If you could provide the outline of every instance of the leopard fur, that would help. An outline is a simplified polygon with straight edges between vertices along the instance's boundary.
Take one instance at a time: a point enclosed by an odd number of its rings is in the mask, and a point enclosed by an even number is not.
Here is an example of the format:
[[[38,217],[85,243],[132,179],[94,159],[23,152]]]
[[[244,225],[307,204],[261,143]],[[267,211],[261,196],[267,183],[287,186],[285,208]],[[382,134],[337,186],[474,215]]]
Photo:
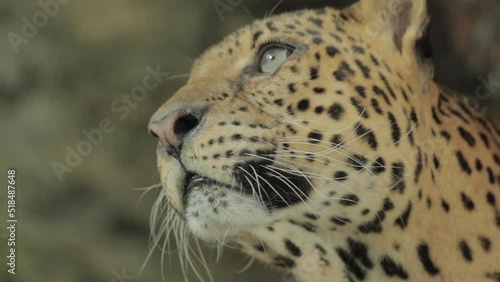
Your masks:
[[[500,282],[500,134],[495,125],[469,105],[468,101],[434,82],[431,53],[425,42],[425,31],[429,21],[424,0],[363,0],[343,10],[332,9],[306,10],[266,18],[241,29],[204,53],[195,63],[188,82],[153,115],[149,129],[159,138],[158,165],[167,203],[197,239],[232,243],[250,256],[293,275],[299,281],[331,282],[364,281],[449,281]],[[278,65],[274,62],[285,57]]]

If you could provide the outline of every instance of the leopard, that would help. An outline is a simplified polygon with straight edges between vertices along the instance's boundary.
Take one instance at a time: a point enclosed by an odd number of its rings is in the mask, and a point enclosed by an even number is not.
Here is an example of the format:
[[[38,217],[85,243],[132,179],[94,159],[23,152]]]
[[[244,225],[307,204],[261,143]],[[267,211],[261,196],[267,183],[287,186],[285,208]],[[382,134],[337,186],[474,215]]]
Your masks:
[[[361,0],[345,8],[304,9],[265,17],[235,31],[218,44],[207,49],[194,63],[187,82],[156,111],[149,122],[149,132],[158,139],[157,162],[160,177],[162,200],[169,212],[158,231],[175,229],[193,240],[230,246],[282,273],[285,281],[315,282],[436,281],[500,282],[500,132],[496,126],[464,96],[435,82],[433,57],[428,38],[430,18],[426,0]]]

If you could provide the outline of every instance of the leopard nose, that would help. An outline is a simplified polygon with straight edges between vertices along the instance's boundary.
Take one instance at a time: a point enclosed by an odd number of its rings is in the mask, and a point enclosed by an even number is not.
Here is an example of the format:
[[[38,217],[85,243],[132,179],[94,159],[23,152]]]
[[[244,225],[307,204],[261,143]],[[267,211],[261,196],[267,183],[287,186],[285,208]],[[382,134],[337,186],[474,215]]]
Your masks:
[[[175,151],[179,152],[182,148],[182,146],[187,135],[199,126],[200,118],[193,114],[189,113],[185,110],[180,110],[166,115],[165,117],[158,120],[151,120],[148,127],[151,135],[155,137],[159,138],[166,152],[172,155]]]

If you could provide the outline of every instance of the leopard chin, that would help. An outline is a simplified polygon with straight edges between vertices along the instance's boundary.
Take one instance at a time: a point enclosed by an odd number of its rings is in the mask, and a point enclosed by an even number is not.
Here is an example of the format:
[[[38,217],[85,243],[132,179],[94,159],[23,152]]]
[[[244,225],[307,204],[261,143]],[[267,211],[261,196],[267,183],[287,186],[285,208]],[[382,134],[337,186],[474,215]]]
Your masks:
[[[266,210],[262,203],[253,198],[223,186],[205,185],[201,185],[193,188],[187,200],[185,218],[190,231],[197,237],[206,241],[216,241],[223,242],[227,241],[243,232],[247,232],[256,226],[262,226],[271,223],[271,216]]]
[[[283,202],[288,207],[299,202],[297,193],[292,194],[284,190],[283,184],[298,186],[303,178],[292,175],[283,172],[277,175],[260,176],[262,172],[254,168],[259,166],[255,163],[246,162],[246,166],[240,163],[236,167],[244,171],[244,167],[255,172],[256,176],[246,177],[236,172],[230,173],[233,177],[231,183],[225,183],[221,180],[206,177],[194,172],[187,172],[186,166],[179,166],[171,163],[170,166],[177,169],[164,170],[160,169],[160,173],[171,172],[179,172],[175,174],[167,174],[161,177],[170,180],[165,187],[168,191],[172,191],[170,201],[183,204],[177,206],[176,211],[183,218],[192,234],[196,237],[208,241],[214,241],[223,242],[227,240],[237,240],[239,235],[251,232],[253,228],[267,226],[279,218],[279,212],[283,207]],[[159,162],[161,163],[165,155],[160,153]],[[288,178],[284,179],[286,174]]]

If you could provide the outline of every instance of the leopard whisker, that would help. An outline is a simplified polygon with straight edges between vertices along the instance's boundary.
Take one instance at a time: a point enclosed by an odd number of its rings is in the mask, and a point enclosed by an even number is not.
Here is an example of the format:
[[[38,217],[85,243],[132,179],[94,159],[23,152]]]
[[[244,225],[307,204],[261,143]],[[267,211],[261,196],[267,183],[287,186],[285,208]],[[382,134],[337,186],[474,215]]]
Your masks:
[[[367,135],[380,128],[391,124],[389,123],[384,123],[368,131],[354,139],[347,143],[342,146],[343,147],[347,146],[361,139]],[[322,152],[320,153],[322,154],[327,154],[338,150],[341,148],[328,148],[330,149]],[[298,152],[308,153],[312,153],[307,151],[302,151],[298,150]],[[317,141],[326,142],[328,141],[317,140]],[[311,143],[306,143],[309,145],[311,145]],[[311,139],[306,139],[309,140]]]
[[[266,19],[270,18],[278,7],[284,0],[280,0],[273,8],[265,13],[264,18],[265,19]]]
[[[286,171],[282,169],[273,166],[273,169],[274,168],[293,174],[297,172],[299,173],[298,177],[299,176],[305,177],[310,184],[313,188],[320,196],[331,199],[332,197],[323,194],[318,190],[316,188],[309,180],[310,176],[315,176],[310,178],[312,178],[331,181],[335,181],[338,184],[357,196],[361,199],[360,195],[359,195],[349,188],[343,184],[329,177],[326,177],[322,175],[309,172],[303,172],[290,165],[287,165],[283,163],[279,164],[282,165],[290,167],[293,171]],[[258,156],[257,155],[254,157],[258,157],[262,158],[264,157]],[[285,160],[284,161],[290,162],[292,161]]]
[[[412,133],[414,128],[415,128],[417,124],[415,123],[413,123],[409,130],[396,142],[395,141],[395,145],[397,145],[401,142]]]
[[[289,203],[284,198],[266,179],[261,176],[257,174],[257,177],[262,179],[275,193],[288,207],[290,207]]]
[[[303,172],[290,165],[283,163],[275,163],[277,164],[288,167],[292,170],[288,171],[277,167],[272,166],[270,166],[276,169],[281,170],[285,172],[299,176],[304,177],[315,191],[320,195],[326,198],[331,198],[331,197],[324,195],[318,190],[316,188],[313,183],[309,180],[310,176],[315,176],[311,178],[332,181],[332,179],[328,177],[321,175],[308,172]],[[248,155],[266,160],[272,160],[271,158],[267,158],[262,156],[250,154],[248,154]],[[353,193],[355,192],[351,190],[352,189],[346,187],[344,184],[336,182],[340,185]],[[290,162],[292,161],[285,160],[284,161]]]
[[[352,193],[357,195],[359,198],[359,195],[345,185],[340,182],[336,181],[333,179],[320,174],[316,174],[311,172],[301,172],[301,175],[306,176],[304,177],[322,180],[334,181],[334,182]],[[340,198],[335,198],[324,194],[319,191],[320,190],[314,189],[320,196],[329,199],[342,199]],[[292,173],[294,172],[285,171],[285,172]]]
[[[265,190],[263,189],[261,189],[260,184],[259,184],[257,179],[254,178],[253,174],[252,174],[243,168],[242,167],[238,167],[238,169],[242,170],[243,172],[247,174],[253,179],[257,182],[258,186],[257,185],[257,190],[255,189],[253,184],[247,176],[244,176],[251,187],[252,189],[252,193],[255,199],[261,202],[261,203],[265,203],[262,193],[262,190],[264,190],[264,192],[269,199],[269,196]]]
[[[297,119],[295,120],[285,121],[282,123],[291,123],[304,129],[310,131],[312,131],[313,130],[296,122],[312,122],[317,123],[323,125],[324,123],[325,122],[321,121],[302,119]],[[355,124],[359,122],[362,118],[366,108],[358,115],[358,116],[353,122],[337,131],[333,132],[336,134],[343,132],[343,131],[348,129]],[[330,133],[327,129],[326,133]]]
[[[235,271],[238,275],[239,274],[246,272],[253,264],[255,260],[255,257],[250,257],[249,260],[242,268]]]
[[[292,191],[308,208],[308,209],[312,210],[306,201],[307,200],[309,200],[309,197],[300,190],[296,185],[281,174],[277,175],[276,174],[268,173],[268,175],[278,179],[279,180],[289,187]],[[302,196],[305,197],[306,200],[305,201],[301,196],[297,191],[297,190],[301,192]],[[269,168],[265,167],[263,167],[269,170],[271,170]],[[284,180],[288,180],[288,182],[286,181]],[[291,183],[292,185],[289,184]]]
[[[310,198],[301,191],[296,185],[283,175],[277,171],[274,167],[270,166],[266,166],[266,168],[274,173],[276,173],[279,177],[274,176],[291,188],[301,200],[308,209],[313,213],[314,213],[314,211],[306,200],[310,200]],[[299,196],[295,190],[295,189],[285,182],[285,180],[289,182],[292,185],[304,195],[305,199],[303,199]],[[316,208],[317,208],[321,211],[327,213],[325,214],[332,215],[328,212],[325,212],[325,211],[321,206],[317,205],[313,202],[312,205]]]
[[[256,182],[257,188],[258,189],[261,200],[263,201],[262,194],[262,190],[263,190],[261,185],[259,181],[259,176],[253,165],[250,165],[250,167],[253,171],[255,176],[254,178]],[[266,192],[266,196],[268,196],[267,194]]]

